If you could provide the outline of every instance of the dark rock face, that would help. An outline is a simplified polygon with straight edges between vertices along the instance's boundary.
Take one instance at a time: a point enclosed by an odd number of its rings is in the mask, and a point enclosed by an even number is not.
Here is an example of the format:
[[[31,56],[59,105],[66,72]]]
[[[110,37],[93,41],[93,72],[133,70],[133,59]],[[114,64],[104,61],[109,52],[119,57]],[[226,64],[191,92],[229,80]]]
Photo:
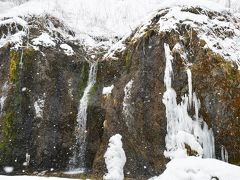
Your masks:
[[[107,61],[108,66],[104,64],[105,69],[101,72],[108,73],[102,77],[107,77],[113,74],[117,78],[111,82],[105,79],[105,85],[108,86],[114,84],[114,88],[112,94],[104,98],[104,106],[106,110],[104,134],[103,138],[104,140],[95,160],[93,169],[102,172],[102,168],[104,164],[102,156],[107,147],[107,141],[113,134],[120,133],[123,137],[123,144],[127,157],[127,162],[125,166],[125,173],[127,177],[136,177],[145,179],[154,175],[162,171],[167,161],[164,157],[166,128],[166,120],[165,107],[162,102],[163,94],[165,90],[163,79],[166,60],[165,59],[163,44],[168,43],[172,51],[174,59],[173,64],[174,78],[172,84],[179,98],[188,92],[188,80],[186,70],[185,61],[182,57],[180,51],[175,51],[174,46],[179,42],[188,56],[188,61],[191,65],[193,88],[201,102],[200,115],[213,130],[215,141],[216,158],[221,160],[221,148],[225,147],[228,151],[230,163],[239,164],[240,157],[239,118],[239,96],[240,72],[235,63],[224,60],[224,58],[216,54],[209,49],[204,47],[206,43],[198,37],[198,32],[183,24],[177,24],[178,28],[169,32],[159,32],[159,24],[155,23],[162,16],[160,15],[154,18],[141,37],[136,39],[134,34],[126,40],[126,48],[121,55],[117,54],[118,61]],[[124,88],[131,79],[133,82],[131,93],[129,110],[131,115],[128,119],[124,119],[123,109],[124,93]],[[131,127],[127,126],[127,121],[131,121]]]
[[[74,42],[68,42],[61,40],[61,33],[58,38],[60,39],[56,47],[45,47],[41,46],[39,51],[33,49],[30,46],[14,50],[11,44],[7,45],[0,50],[1,61],[0,82],[2,88],[6,82],[8,85],[8,92],[1,115],[0,128],[1,135],[0,150],[0,166],[14,166],[15,170],[22,170],[27,169],[30,171],[56,169],[62,170],[66,169],[70,158],[72,154],[71,148],[75,142],[75,135],[74,131],[76,122],[78,104],[86,84],[89,66],[85,59],[87,58],[86,53],[81,46],[73,44]],[[40,31],[47,31],[44,27],[45,19],[38,19],[32,18],[29,23],[35,22],[37,24],[31,24],[32,29],[29,29],[30,33],[30,41],[40,35]],[[74,56],[68,56],[58,47],[60,43],[66,43],[72,46],[76,53]],[[101,137],[102,128],[95,124],[95,127],[91,127],[93,132],[97,133],[96,137]],[[30,154],[30,163],[28,167],[24,167],[23,164],[26,160],[26,153]],[[56,28],[61,25],[55,19],[47,18],[47,20],[52,20]],[[88,157],[92,161],[97,149],[95,148]],[[42,106],[41,115],[39,116],[35,106]],[[93,106],[91,112],[100,111]],[[24,62],[21,68],[21,60]],[[27,39],[23,44],[26,46]],[[33,29],[37,26],[40,29]],[[89,123],[94,123],[89,120]]]
[[[116,52],[117,59],[102,59],[100,53],[96,52],[95,60],[99,60],[97,80],[89,95],[87,130],[87,142],[86,165],[93,173],[101,176],[106,172],[103,156],[106,150],[109,138],[116,133],[123,135],[123,145],[127,158],[127,162],[125,166],[125,176],[140,179],[146,179],[162,172],[168,160],[164,157],[166,129],[166,118],[165,107],[162,102],[163,94],[166,90],[164,86],[165,58],[164,43],[168,43],[174,56],[173,66],[174,78],[172,84],[179,98],[188,91],[188,81],[183,58],[180,51],[174,51],[174,47],[177,43],[181,44],[188,56],[188,60],[191,64],[190,68],[192,72],[193,88],[201,102],[200,115],[213,130],[215,139],[216,153],[216,158],[221,159],[221,150],[223,146],[228,150],[229,162],[240,165],[240,72],[235,64],[226,60],[209,49],[204,47],[205,42],[199,39],[197,31],[193,30],[189,34],[189,27],[183,23],[178,23],[178,29],[167,32],[159,32],[158,20],[162,15],[158,15],[153,19],[141,37],[135,38],[134,34],[125,41],[126,49],[121,52]],[[79,43],[65,40],[60,34],[53,32],[54,36],[59,38],[56,47],[40,47],[39,51],[27,46],[14,51],[10,43],[0,49],[0,88],[7,82],[8,86],[8,92],[0,118],[0,166],[14,166],[16,170],[28,169],[29,171],[54,169],[63,170],[67,168],[69,160],[72,156],[72,148],[75,143],[75,128],[79,101],[87,84],[89,66],[86,59],[90,59],[89,55]],[[29,23],[38,23],[31,27],[28,41],[39,36],[41,31],[48,31],[44,26],[45,20],[34,18]],[[72,56],[67,56],[59,47],[61,43],[68,43],[76,53]],[[41,116],[36,112],[35,103],[39,101],[40,105],[43,99],[44,104]],[[115,85],[110,95],[102,95],[103,87]],[[27,152],[31,157],[29,167],[23,166]],[[57,28],[64,28],[57,20],[47,17]],[[4,91],[0,89],[0,95],[3,96]],[[126,98],[126,90],[131,94]],[[127,114],[123,109],[127,106]],[[68,35],[74,35],[69,30]],[[21,67],[21,59],[23,59],[23,66]],[[188,9],[189,13],[195,9]],[[125,87],[130,82],[131,86]],[[28,43],[25,38],[24,43]]]

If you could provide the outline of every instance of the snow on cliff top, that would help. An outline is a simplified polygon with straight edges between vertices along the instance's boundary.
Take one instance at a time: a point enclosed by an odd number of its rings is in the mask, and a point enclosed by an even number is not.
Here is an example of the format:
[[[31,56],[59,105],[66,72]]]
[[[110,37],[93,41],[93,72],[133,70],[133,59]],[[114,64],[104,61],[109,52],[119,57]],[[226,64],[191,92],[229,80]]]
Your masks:
[[[81,40],[88,46],[91,47],[103,46],[110,49],[108,54],[124,47],[122,43],[125,37],[129,36],[135,28],[142,24],[147,28],[148,22],[149,19],[159,13],[158,9],[171,8],[159,21],[160,31],[169,31],[172,29],[177,28],[176,24],[183,20],[183,23],[191,25],[191,27],[199,30],[199,38],[206,41],[208,47],[225,58],[234,61],[238,64],[240,70],[240,42],[239,19],[237,23],[233,21],[233,17],[226,13],[230,10],[224,7],[226,0],[141,0],[50,0],[31,0],[21,5],[13,7],[11,3],[7,4],[0,1],[0,10],[3,3],[6,11],[0,11],[0,19],[7,17],[18,17],[16,16],[27,17],[33,15],[43,16],[47,14],[56,17],[65,25],[75,33],[76,39]],[[182,11],[182,7],[200,7],[206,11],[223,13],[223,15],[227,15],[227,19],[223,20],[209,18],[204,12],[199,14]],[[18,39],[14,37],[6,37],[2,43],[0,38],[0,44],[4,44],[7,39],[14,42]],[[217,27],[221,32],[215,35],[212,30]],[[230,37],[226,37],[226,31],[233,35]],[[222,3],[216,3],[213,1],[222,1]],[[236,0],[232,0],[232,2],[236,4]],[[122,41],[118,42],[122,37]],[[139,33],[141,35],[141,29]]]
[[[13,7],[11,4],[7,5],[6,3],[0,2],[0,9],[5,9],[5,11],[0,11],[0,18],[7,17],[35,15],[42,15],[49,14],[63,21],[69,28],[75,32],[77,36],[84,39],[90,44],[94,43],[89,40],[88,36],[93,37],[103,37],[109,39],[114,39],[114,37],[122,37],[128,34],[133,30],[147,18],[149,14],[156,12],[156,10],[166,7],[179,5],[198,6],[206,8],[210,10],[219,11],[223,11],[224,7],[208,0],[166,0],[96,0],[35,0],[31,0],[21,5]]]

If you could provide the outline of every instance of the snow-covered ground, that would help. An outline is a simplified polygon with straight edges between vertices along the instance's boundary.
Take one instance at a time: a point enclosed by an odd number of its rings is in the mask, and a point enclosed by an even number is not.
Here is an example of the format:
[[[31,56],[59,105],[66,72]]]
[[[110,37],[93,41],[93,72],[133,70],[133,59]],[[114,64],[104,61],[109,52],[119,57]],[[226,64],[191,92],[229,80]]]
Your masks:
[[[187,157],[189,158],[181,159],[175,159],[170,162],[167,164],[167,168],[164,172],[163,174],[158,177],[151,178],[150,180],[240,180],[240,168],[239,166],[235,166],[215,159],[204,159],[196,157]]]

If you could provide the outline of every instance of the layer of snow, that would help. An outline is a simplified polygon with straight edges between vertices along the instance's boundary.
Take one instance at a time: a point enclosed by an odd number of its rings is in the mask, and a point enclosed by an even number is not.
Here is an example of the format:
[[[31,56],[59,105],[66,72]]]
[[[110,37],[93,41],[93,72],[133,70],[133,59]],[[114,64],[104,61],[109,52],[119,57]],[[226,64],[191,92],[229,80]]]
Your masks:
[[[108,146],[109,146],[104,156],[106,165],[107,167],[108,173],[104,175],[103,179],[106,180],[123,180],[124,178],[124,176],[123,169],[126,162],[126,156],[124,151],[122,147],[122,140],[121,142],[122,137],[120,134],[116,134],[110,138]]]
[[[176,0],[166,0],[165,2],[164,0],[162,4],[161,2],[161,8],[170,8],[176,6],[183,6],[201,7],[205,9],[207,9],[213,11],[218,11],[220,12],[226,10],[224,6],[220,3],[215,3],[214,1],[208,0],[180,0],[182,1]]]
[[[188,94],[183,95],[181,98],[182,99],[180,103],[177,103],[177,95],[175,91],[172,87],[173,72],[172,63],[174,59],[172,53],[168,44],[164,44],[166,64],[165,71],[164,79],[164,83],[166,87],[166,91],[164,93],[162,101],[166,108],[167,128],[167,134],[165,139],[166,145],[166,150],[163,154],[170,159],[188,157],[186,145],[190,147],[194,152],[195,150],[197,156],[208,158],[215,158],[215,151],[214,138],[212,130],[208,128],[208,126],[203,119],[199,117],[199,113],[200,103],[195,94],[192,90],[192,78],[191,71],[187,66],[188,84]],[[192,117],[189,112],[191,109],[195,110],[195,114]]]
[[[236,180],[240,179],[240,167],[238,166],[232,165],[219,160],[213,159],[204,159],[196,157],[187,157],[189,158],[181,159],[175,159],[170,161],[167,165],[167,169],[158,177],[154,177],[148,180]]]
[[[51,15],[59,19],[75,33],[77,39],[82,40],[87,45],[91,47],[104,46],[112,50],[123,49],[122,43],[118,43],[113,48],[113,45],[120,39],[130,34],[135,28],[141,24],[153,14],[155,14],[157,10],[168,7],[185,6],[199,6],[206,9],[220,12],[225,11],[224,6],[228,6],[225,0],[169,0],[120,0],[73,0],[69,1],[65,0],[55,0],[51,1],[47,0],[31,0],[21,5],[11,8],[13,6],[9,6],[8,10],[0,13],[0,19],[4,17],[12,17],[34,15],[38,15],[43,16],[47,14]],[[178,8],[176,12],[169,22],[160,22],[165,25],[163,27],[173,28],[174,23],[183,18],[188,19],[189,13],[179,15]],[[205,23],[206,17],[191,14],[191,17],[198,22],[200,21]],[[232,7],[235,8],[240,4],[236,0],[232,0]],[[233,42],[229,41],[226,48],[231,49]],[[215,1],[219,2],[218,4],[213,2]],[[235,56],[236,59],[239,56]]]
[[[0,17],[26,16],[31,15],[41,15],[49,14],[62,20],[69,28],[75,32],[77,37],[84,40],[86,44],[92,46],[96,46],[95,38],[102,39],[106,39],[108,44],[110,39],[110,41],[115,41],[115,37],[122,37],[126,34],[130,34],[132,30],[136,28],[142,21],[143,17],[144,19],[148,13],[153,11],[157,9],[157,6],[161,0],[147,0],[149,1],[141,0],[89,0],[73,0],[69,1],[65,0],[57,0],[53,1],[45,0],[30,0],[30,1],[21,5],[8,10],[7,12],[0,12]]]
[[[114,85],[110,85],[112,86],[104,87],[102,93],[104,95],[108,95],[112,93],[112,89],[114,88]]]
[[[54,40],[49,34],[44,32],[45,33],[43,33],[38,37],[32,40],[33,44],[34,45],[38,46],[40,45],[46,47],[52,47],[56,46],[56,43],[52,40]]]
[[[73,51],[72,47],[67,44],[62,44],[61,43],[60,48],[63,49],[65,54],[69,56],[70,56],[74,55],[74,51]]]
[[[4,1],[0,1],[0,12],[2,13],[6,12],[11,8],[15,5],[11,2],[7,1],[2,2]]]
[[[169,32],[173,30],[179,31],[177,24],[178,25],[181,21],[181,25],[187,25],[194,30],[198,32],[198,37],[203,40],[207,43],[205,47],[209,48],[214,52],[224,57],[224,59],[235,62],[240,70],[240,27],[239,23],[235,22],[235,17],[230,15],[227,10],[215,3],[202,0],[198,1],[194,1],[184,0],[180,2],[173,0],[162,3],[162,7],[172,7],[170,8],[161,10],[158,14],[163,14],[158,21],[159,27],[159,32]],[[204,11],[198,14],[193,13],[185,11],[181,9],[193,6],[199,6],[205,10],[209,10],[217,12],[222,13],[222,16],[217,15],[216,17],[213,16],[211,20]],[[148,27],[151,23],[151,21],[145,23],[135,35],[134,38],[138,38],[144,35]],[[180,4],[185,6],[175,6]],[[153,17],[157,15],[155,13]]]

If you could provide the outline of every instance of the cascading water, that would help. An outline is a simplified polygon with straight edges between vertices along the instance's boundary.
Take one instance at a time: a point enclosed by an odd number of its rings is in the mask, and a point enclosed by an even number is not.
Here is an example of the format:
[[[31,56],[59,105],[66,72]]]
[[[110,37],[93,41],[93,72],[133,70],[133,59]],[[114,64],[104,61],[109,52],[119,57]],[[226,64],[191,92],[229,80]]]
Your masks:
[[[187,66],[188,86],[188,94],[182,95],[182,100],[178,105],[176,100],[177,96],[175,91],[172,87],[173,70],[172,65],[173,58],[168,44],[164,44],[166,61],[166,65],[164,79],[164,83],[166,87],[166,90],[163,96],[163,102],[166,108],[167,126],[167,134],[165,139],[166,143],[166,150],[164,153],[165,156],[172,159],[179,157],[185,157],[192,154],[187,151],[190,148],[193,154],[196,155],[207,158],[214,158],[215,156],[214,136],[213,135],[212,129],[209,129],[208,126],[201,117],[199,117],[200,102],[197,97],[195,93],[192,92],[192,75],[191,71]],[[193,108],[195,110],[195,114],[192,116],[189,115],[188,111]]]
[[[97,62],[94,62],[90,63],[90,69],[89,73],[87,86],[84,91],[82,98],[81,97],[78,110],[77,121],[77,126],[75,130],[76,142],[76,143],[73,148],[74,152],[73,156],[70,160],[69,165],[69,169],[72,170],[76,171],[83,172],[86,170],[85,158],[86,148],[86,137],[87,129],[86,131],[87,114],[87,110],[89,98],[89,92],[96,82],[97,64]]]

